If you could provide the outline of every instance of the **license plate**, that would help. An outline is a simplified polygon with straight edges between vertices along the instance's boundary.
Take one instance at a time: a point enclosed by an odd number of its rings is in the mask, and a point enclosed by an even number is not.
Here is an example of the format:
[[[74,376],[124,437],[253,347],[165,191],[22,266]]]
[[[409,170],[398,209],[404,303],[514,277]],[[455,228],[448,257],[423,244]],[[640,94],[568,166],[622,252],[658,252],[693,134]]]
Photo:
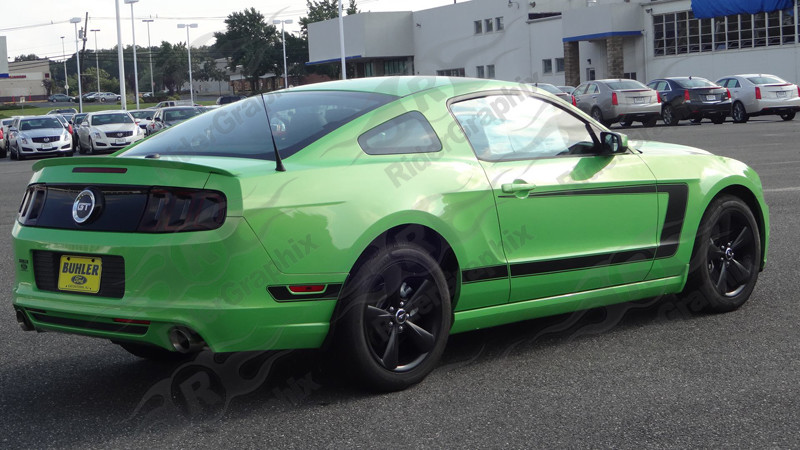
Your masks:
[[[646,102],[646,97],[635,97],[634,99],[634,103],[637,104],[642,104]]]
[[[706,98],[707,101],[714,101],[716,100],[716,96],[714,95],[707,95]]]
[[[43,151],[51,151],[56,149],[53,147],[42,147],[38,150]]]
[[[115,141],[115,145],[125,145],[126,143],[127,142],[123,139],[118,139]]]
[[[785,98],[786,96],[786,91],[777,91],[776,93],[778,98]]]
[[[58,290],[86,293],[95,293],[99,292],[102,272],[102,259],[98,257],[89,257],[62,255],[60,259],[59,269],[58,286]]]

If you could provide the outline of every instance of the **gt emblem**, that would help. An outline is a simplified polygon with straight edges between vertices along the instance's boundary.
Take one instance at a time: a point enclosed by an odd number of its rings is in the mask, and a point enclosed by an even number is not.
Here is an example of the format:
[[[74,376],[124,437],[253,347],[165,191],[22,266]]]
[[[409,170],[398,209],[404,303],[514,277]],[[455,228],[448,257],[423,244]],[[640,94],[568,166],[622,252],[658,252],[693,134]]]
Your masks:
[[[102,208],[102,194],[93,189],[89,188],[82,191],[78,194],[74,201],[72,209],[72,216],[74,221],[78,224],[84,224],[95,218],[100,212]]]

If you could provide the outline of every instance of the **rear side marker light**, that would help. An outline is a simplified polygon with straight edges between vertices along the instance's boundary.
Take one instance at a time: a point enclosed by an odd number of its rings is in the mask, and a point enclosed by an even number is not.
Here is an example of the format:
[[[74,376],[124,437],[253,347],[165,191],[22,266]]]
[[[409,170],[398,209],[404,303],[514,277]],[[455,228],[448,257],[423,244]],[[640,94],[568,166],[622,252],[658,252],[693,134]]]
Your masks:
[[[147,320],[124,319],[122,318],[115,318],[114,317],[113,322],[119,323],[132,324],[149,325],[151,322]]]
[[[325,290],[325,285],[295,285],[288,287],[289,291],[294,294],[319,293]]]
[[[616,105],[615,106],[619,104],[618,101],[618,97],[616,92],[612,92],[612,105]]]
[[[762,99],[762,96],[760,87],[755,87],[755,96],[758,100]]]

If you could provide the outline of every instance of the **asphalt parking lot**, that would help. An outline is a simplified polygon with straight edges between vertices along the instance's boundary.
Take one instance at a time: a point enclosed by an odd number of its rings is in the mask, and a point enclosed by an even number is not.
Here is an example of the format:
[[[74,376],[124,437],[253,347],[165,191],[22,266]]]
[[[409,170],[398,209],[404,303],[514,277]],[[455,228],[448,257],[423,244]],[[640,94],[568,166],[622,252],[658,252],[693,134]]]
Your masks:
[[[620,129],[634,139],[651,139],[700,147],[750,164],[761,176],[772,219],[769,261],[748,304],[736,312],[720,315],[701,314],[673,297],[648,300],[452,336],[440,366],[421,384],[402,392],[378,395],[366,393],[329,374],[316,351],[234,354],[216,358],[206,352],[185,365],[143,362],[104,340],[52,333],[24,333],[18,329],[11,306],[13,275],[10,232],[33,162],[0,160],[0,328],[0,448],[36,447],[124,448],[267,447],[394,447],[641,448],[797,448],[800,444],[800,389],[800,310],[796,307],[800,273],[794,246],[800,233],[800,120],[785,123],[776,117],[754,118],[746,124],[712,124]]]

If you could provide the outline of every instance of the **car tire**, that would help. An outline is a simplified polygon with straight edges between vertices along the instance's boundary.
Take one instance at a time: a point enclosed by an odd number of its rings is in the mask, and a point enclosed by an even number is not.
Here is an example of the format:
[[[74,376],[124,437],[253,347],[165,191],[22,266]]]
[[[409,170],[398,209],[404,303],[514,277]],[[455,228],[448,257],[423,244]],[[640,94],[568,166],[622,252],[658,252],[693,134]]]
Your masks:
[[[620,121],[620,126],[626,128],[630,127],[633,123],[633,121],[629,121],[625,120],[626,121]]]
[[[703,119],[702,117],[694,117],[690,119],[690,122],[693,124],[701,124]]]
[[[7,155],[5,154],[7,153],[5,148],[1,149],[0,150],[0,159],[5,159]]]
[[[111,341],[118,345],[128,352],[140,358],[141,358],[153,361],[166,362],[177,362],[186,360],[192,356],[192,353],[182,353],[175,351],[170,351],[160,347],[152,345],[127,342],[121,342]]]
[[[790,112],[788,113],[780,114],[780,117],[785,121],[790,121],[794,119],[796,114],[795,112]]]
[[[603,126],[608,127],[609,123],[604,120],[603,117],[601,110],[596,107],[591,110],[591,117],[595,120],[603,125]]]
[[[88,147],[86,150],[86,153],[91,155],[95,153],[95,150],[93,142],[91,138],[89,138]]]
[[[452,321],[450,293],[444,273],[436,261],[420,247],[412,244],[394,244],[378,250],[357,269],[347,284],[335,318],[334,340],[337,351],[348,364],[343,366],[354,371],[352,375],[361,380],[369,389],[379,391],[394,391],[404,389],[421,381],[436,367],[446,345]]]
[[[746,110],[741,102],[735,102],[732,108],[732,116],[734,123],[745,123],[748,121],[749,117]]]
[[[721,114],[720,115],[712,116],[711,119],[713,124],[722,124],[725,122],[726,116]]]
[[[25,156],[21,153],[21,151],[17,145],[16,153],[16,157],[15,159],[19,161],[23,161],[25,160]]]
[[[665,105],[662,110],[662,119],[665,125],[671,126],[675,126],[679,123],[679,119],[675,115],[674,108],[670,105]]]
[[[686,287],[682,295],[696,302],[703,309],[709,312],[725,312],[732,311],[742,306],[749,298],[755,286],[759,274],[761,257],[761,240],[758,225],[750,208],[738,197],[724,195],[712,201],[704,214],[697,233]]]
[[[656,117],[652,117],[643,122],[643,126],[646,127],[652,127],[656,126],[658,118]]]

